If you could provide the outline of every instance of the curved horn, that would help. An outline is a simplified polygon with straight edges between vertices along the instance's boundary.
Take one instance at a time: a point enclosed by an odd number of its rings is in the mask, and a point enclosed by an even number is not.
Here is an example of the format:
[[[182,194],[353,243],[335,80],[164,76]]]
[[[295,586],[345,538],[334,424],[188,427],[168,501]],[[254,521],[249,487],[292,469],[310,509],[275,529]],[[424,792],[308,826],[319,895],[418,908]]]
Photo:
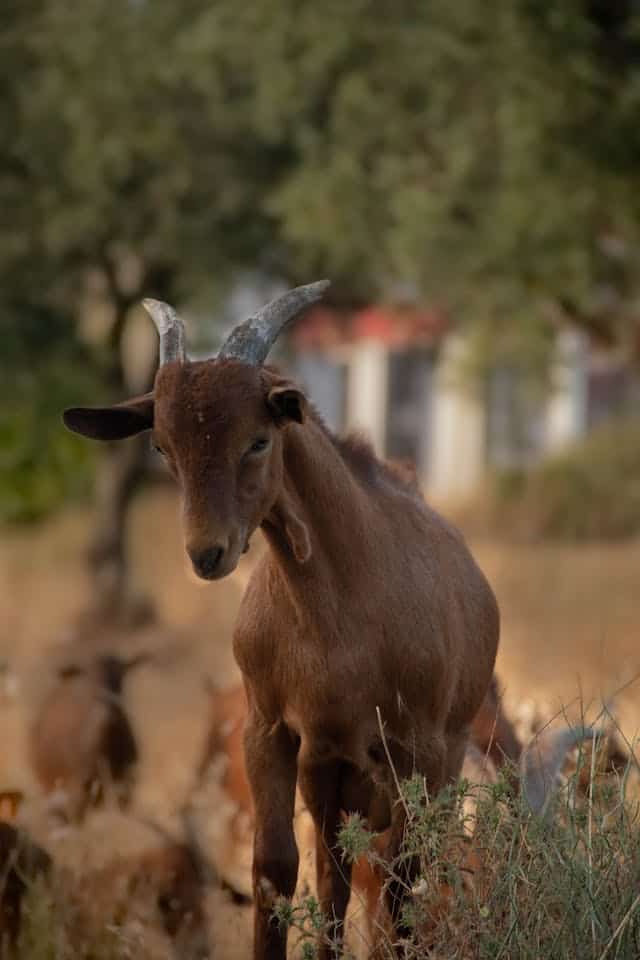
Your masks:
[[[254,366],[259,366],[263,364],[271,348],[286,325],[306,309],[320,300],[331,283],[327,279],[292,289],[269,303],[247,320],[236,327],[224,342],[217,355],[219,359],[236,359]]]
[[[184,323],[171,306],[163,301],[148,298],[143,300],[143,306],[151,317],[158,331],[160,338],[160,366],[172,361],[185,362],[186,358]]]

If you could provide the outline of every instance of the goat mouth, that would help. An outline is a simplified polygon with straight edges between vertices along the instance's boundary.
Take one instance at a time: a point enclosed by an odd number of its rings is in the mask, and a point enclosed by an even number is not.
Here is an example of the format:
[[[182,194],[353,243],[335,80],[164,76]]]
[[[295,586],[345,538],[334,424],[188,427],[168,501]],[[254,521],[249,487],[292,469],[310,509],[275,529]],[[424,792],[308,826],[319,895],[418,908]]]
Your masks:
[[[235,569],[236,564],[235,563],[231,565],[223,565],[214,571],[202,571],[196,568],[195,571],[199,579],[210,582],[222,579],[232,573]]]
[[[236,549],[231,549],[221,557],[219,561],[215,563],[204,563],[192,560],[193,570],[199,579],[209,582],[219,580],[231,574],[236,569],[240,555],[240,550]]]

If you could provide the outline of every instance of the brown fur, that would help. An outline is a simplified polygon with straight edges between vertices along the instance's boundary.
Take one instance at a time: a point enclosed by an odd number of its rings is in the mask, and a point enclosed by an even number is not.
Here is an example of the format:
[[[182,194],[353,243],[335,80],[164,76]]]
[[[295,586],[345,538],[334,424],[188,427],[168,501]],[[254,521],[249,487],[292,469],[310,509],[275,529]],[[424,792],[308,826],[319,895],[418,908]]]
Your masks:
[[[74,947],[79,950],[98,936],[107,927],[121,926],[132,920],[155,921],[172,941],[177,960],[201,960],[209,956],[209,942],[208,923],[204,906],[204,882],[196,857],[188,844],[170,840],[157,848],[152,848],[136,856],[120,857],[103,867],[83,874],[76,879],[67,879],[61,890],[66,902],[61,905],[71,920],[69,933]]]
[[[198,771],[200,781],[213,765],[217,765],[218,784],[224,798],[230,806],[228,818],[217,844],[215,860],[221,881],[232,893],[238,902],[245,902],[250,891],[242,856],[251,844],[254,826],[254,808],[245,768],[243,742],[247,710],[246,694],[241,684],[225,690],[218,690],[209,685],[210,710],[208,720],[208,731]]]
[[[202,850],[189,806],[182,810],[184,840],[175,840],[165,829],[150,821],[144,824],[161,838],[161,843],[135,855],[119,856],[101,868],[85,869],[78,875],[54,862],[47,852],[32,842],[25,831],[0,820],[0,955],[4,956],[5,944],[14,945],[19,937],[22,899],[32,881],[41,876],[45,878],[61,916],[74,954],[84,956],[91,943],[101,937],[107,927],[116,928],[131,920],[156,921],[173,943],[177,960],[205,960],[209,955],[208,923],[204,905],[205,887],[216,878]],[[20,791],[3,791],[1,796],[11,807],[11,816],[15,816],[24,798]]]
[[[494,674],[486,695],[471,725],[471,737],[473,742],[482,753],[489,756],[497,769],[501,768],[506,760],[513,765],[518,764],[522,751],[522,746],[513,726],[503,710],[496,678]]]
[[[122,686],[126,671],[146,658],[139,656],[128,662],[114,656],[102,656],[83,668],[74,664],[61,668],[56,682],[40,706],[29,734],[29,749],[32,766],[38,782],[56,807],[56,812],[71,820],[81,820],[90,805],[100,802],[105,791],[114,787],[120,803],[125,806],[128,801],[138,752],[133,731],[122,701]]]
[[[466,751],[462,774],[473,786],[474,792],[465,798],[463,814],[465,818],[463,832],[455,825],[445,842],[441,858],[447,860],[447,865],[456,867],[464,889],[468,894],[473,890],[477,899],[482,902],[486,870],[482,851],[474,840],[475,792],[477,786],[497,782],[497,772],[491,760],[471,742]],[[393,925],[383,896],[384,886],[390,874],[383,864],[384,851],[388,838],[386,832],[374,837],[370,855],[360,857],[353,865],[353,886],[365,908],[361,921],[361,934],[367,946],[367,957],[371,960],[389,956],[388,944],[394,941]],[[420,945],[429,949],[437,946],[436,935],[443,919],[451,908],[455,893],[453,886],[444,880],[428,884],[428,876],[412,889],[412,895],[420,904],[421,919],[419,929]]]
[[[210,689],[210,709],[208,733],[202,758],[199,767],[199,776],[202,777],[214,759],[220,756],[225,758],[225,768],[221,780],[221,787],[234,801],[241,810],[253,818],[253,805],[244,763],[243,744],[244,727],[247,715],[247,702],[243,686],[235,686],[225,690]]]
[[[219,784],[236,808],[228,835],[228,850],[222,853],[230,860],[234,858],[233,847],[247,843],[247,824],[253,830],[253,806],[245,769],[241,741],[247,710],[246,696],[243,687],[239,685],[225,690],[210,689],[210,708],[209,731],[200,768],[200,775],[216,760],[222,759],[225,768]],[[506,763],[517,763],[522,749],[511,723],[504,713],[499,699],[497,680],[494,676],[481,706],[471,726],[471,740],[467,750],[463,772],[474,783],[496,780],[496,772]],[[384,871],[366,856],[362,856],[353,864],[352,885],[355,897],[365,906],[365,937],[372,943],[377,939],[376,928],[388,929],[388,919],[381,908],[381,896],[384,884]],[[451,855],[460,866],[470,884],[481,871],[481,858],[469,838],[451,849]],[[434,918],[441,916],[454,894],[448,884],[440,884],[431,895],[430,912]],[[374,847],[376,858],[382,858],[389,841],[389,830],[376,836]]]
[[[299,858],[292,825],[296,783],[316,824],[319,899],[339,934],[350,893],[349,873],[336,856],[336,835],[344,808],[392,820],[388,856],[395,857],[401,846],[404,827],[402,806],[394,804],[394,785],[381,741],[378,710],[398,776],[421,772],[432,794],[459,775],[472,721],[488,689],[497,648],[500,621],[494,595],[457,531],[426,505],[412,484],[376,459],[369,447],[335,441],[308,405],[301,391],[270,368],[256,368],[232,360],[166,364],[158,371],[153,397],[136,399],[130,410],[70,411],[66,423],[81,432],[108,440],[150,427],[183,491],[185,546],[203,576],[219,578],[233,571],[254,530],[261,525],[270,547],[251,579],[238,618],[233,648],[244,679],[250,709],[245,734],[246,761],[255,809],[254,890],[256,909],[254,956],[260,960],[284,960],[287,934],[270,918],[275,897],[293,895]],[[407,864],[407,876],[390,885],[389,904],[397,923],[416,864]],[[203,564],[202,557],[215,551],[215,565]],[[310,549],[300,549],[302,527]],[[263,438],[268,443],[257,452],[252,445]]]

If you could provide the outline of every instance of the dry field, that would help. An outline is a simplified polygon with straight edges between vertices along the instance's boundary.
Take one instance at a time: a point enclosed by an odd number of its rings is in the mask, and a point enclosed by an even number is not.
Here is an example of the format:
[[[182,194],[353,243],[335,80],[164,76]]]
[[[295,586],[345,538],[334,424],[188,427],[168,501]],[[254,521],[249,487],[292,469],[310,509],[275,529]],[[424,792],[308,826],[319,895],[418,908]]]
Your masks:
[[[622,733],[632,741],[640,725],[640,661],[637,608],[640,564],[640,544],[574,548],[553,546],[507,548],[489,543],[476,543],[475,552],[497,592],[504,620],[498,671],[506,691],[507,709],[521,711],[533,700],[549,715],[565,706],[572,717],[584,707],[594,715],[603,699],[612,702]],[[187,794],[206,731],[206,697],[202,679],[207,673],[222,687],[237,678],[231,651],[231,631],[246,579],[260,546],[257,539],[235,575],[214,585],[198,584],[188,571],[180,541],[177,499],[165,489],[148,495],[137,504],[132,521],[131,546],[136,584],[154,597],[166,629],[141,632],[131,643],[156,653],[156,662],[132,675],[125,695],[141,747],[141,760],[134,810],[169,822]],[[0,764],[0,788],[19,787],[29,796],[28,811],[38,810],[38,797],[25,757],[25,736],[36,698],[47,673],[48,658],[66,638],[71,617],[82,606],[86,588],[82,559],[90,516],[77,509],[37,529],[5,534],[0,545],[0,655],[5,671],[0,677],[0,713],[3,731]],[[122,815],[93,814],[82,833],[59,841],[59,854],[71,864],[87,856],[92,862],[139,844]],[[217,960],[241,960],[249,955],[250,909],[233,906],[225,895],[215,894],[210,905]],[[210,845],[215,848],[217,804],[206,807],[206,799],[199,808]]]

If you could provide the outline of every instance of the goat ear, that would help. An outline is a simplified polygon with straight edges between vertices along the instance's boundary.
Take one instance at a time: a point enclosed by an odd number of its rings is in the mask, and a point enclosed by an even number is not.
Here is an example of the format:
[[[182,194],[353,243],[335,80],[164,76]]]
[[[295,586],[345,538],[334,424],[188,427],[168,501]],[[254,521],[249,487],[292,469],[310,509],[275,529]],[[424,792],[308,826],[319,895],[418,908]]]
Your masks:
[[[68,429],[89,438],[104,441],[111,441],[125,438],[149,429],[153,426],[154,399],[152,392],[111,407],[97,408],[70,408],[64,411],[63,420]]]
[[[300,564],[304,564],[310,559],[312,551],[308,528],[292,510],[288,510],[285,519],[285,535],[296,560]]]
[[[277,509],[287,543],[293,554],[296,561],[300,564],[304,564],[311,558],[312,550],[308,528],[295,511],[288,497],[284,497]]]
[[[291,382],[285,381],[270,388],[267,397],[267,402],[277,420],[292,420],[302,424],[306,411],[306,399],[303,393]]]

